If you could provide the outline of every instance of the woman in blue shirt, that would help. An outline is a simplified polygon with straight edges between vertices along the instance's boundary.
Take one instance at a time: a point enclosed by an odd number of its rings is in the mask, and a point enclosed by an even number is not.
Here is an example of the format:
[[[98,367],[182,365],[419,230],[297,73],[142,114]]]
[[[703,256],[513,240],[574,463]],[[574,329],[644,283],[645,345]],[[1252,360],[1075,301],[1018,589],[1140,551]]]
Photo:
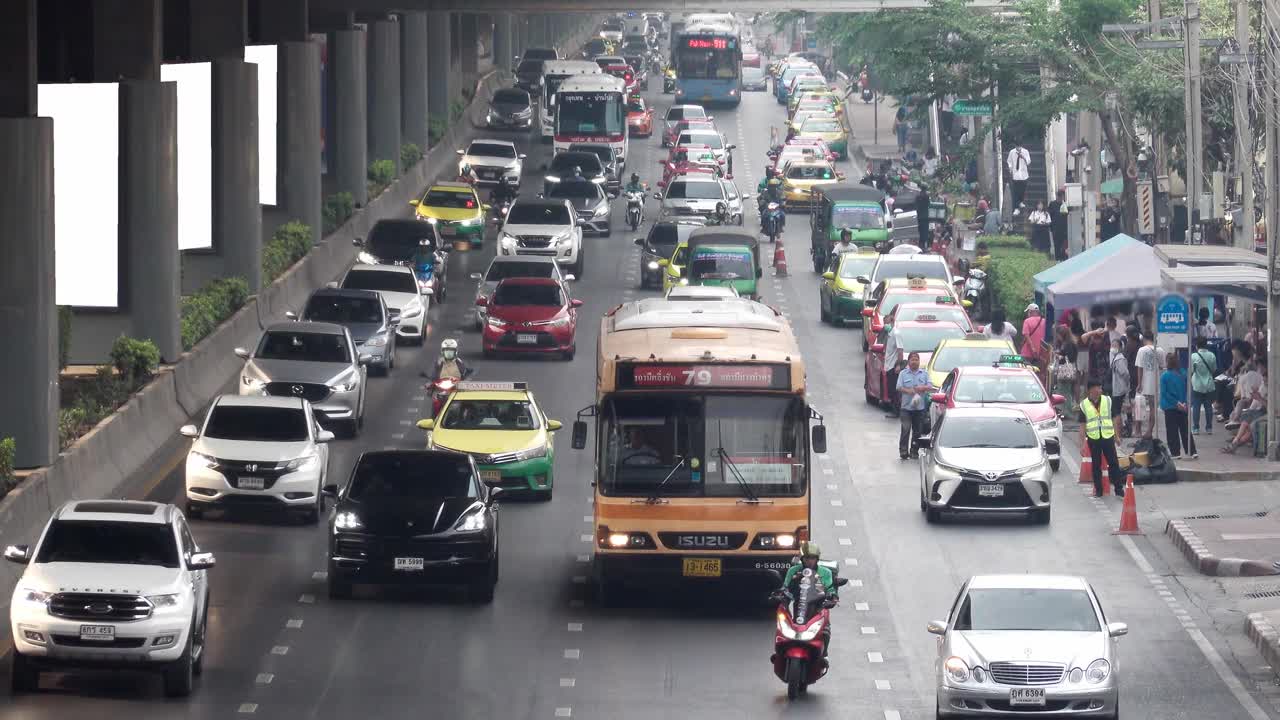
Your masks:
[[[1164,414],[1167,441],[1171,455],[1176,459],[1180,459],[1182,447],[1186,446],[1189,460],[1198,458],[1193,437],[1188,433],[1187,378],[1186,373],[1180,367],[1180,362],[1176,353],[1169,353],[1166,357],[1166,370],[1161,374],[1159,384],[1159,405]]]

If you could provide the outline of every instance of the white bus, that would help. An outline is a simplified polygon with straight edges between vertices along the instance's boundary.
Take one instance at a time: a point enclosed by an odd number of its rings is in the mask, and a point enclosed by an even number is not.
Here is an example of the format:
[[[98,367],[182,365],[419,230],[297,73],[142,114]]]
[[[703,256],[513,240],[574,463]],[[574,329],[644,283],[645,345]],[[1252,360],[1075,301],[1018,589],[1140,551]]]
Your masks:
[[[627,94],[625,80],[609,75],[572,77],[562,82],[555,95],[554,152],[558,153],[567,149],[571,143],[606,142],[612,145],[618,158],[620,172],[627,156],[628,141],[626,121]]]
[[[544,62],[540,109],[541,131],[544,142],[549,142],[554,135],[554,106],[555,94],[561,83],[568,78],[580,75],[597,76],[605,74],[601,66],[593,61],[577,60],[549,60]]]

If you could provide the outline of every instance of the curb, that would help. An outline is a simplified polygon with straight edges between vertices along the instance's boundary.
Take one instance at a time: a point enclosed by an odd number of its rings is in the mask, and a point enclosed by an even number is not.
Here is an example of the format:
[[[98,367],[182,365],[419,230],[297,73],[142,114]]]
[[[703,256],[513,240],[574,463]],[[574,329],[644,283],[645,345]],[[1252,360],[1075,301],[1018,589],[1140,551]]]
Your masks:
[[[1184,520],[1169,520],[1164,533],[1170,537],[1174,545],[1201,574],[1222,577],[1249,577],[1270,576],[1280,574],[1280,568],[1273,562],[1235,558],[1222,558],[1212,555],[1199,537]]]
[[[1264,613],[1251,613],[1246,617],[1245,626],[1246,634],[1260,652],[1262,656],[1275,672],[1280,672],[1280,635]]]

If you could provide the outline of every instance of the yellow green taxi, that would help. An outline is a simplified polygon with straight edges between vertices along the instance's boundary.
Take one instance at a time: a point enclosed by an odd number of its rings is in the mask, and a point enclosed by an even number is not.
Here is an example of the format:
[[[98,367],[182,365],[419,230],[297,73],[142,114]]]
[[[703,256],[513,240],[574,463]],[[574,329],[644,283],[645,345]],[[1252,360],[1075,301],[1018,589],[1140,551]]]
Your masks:
[[[812,158],[790,162],[783,171],[782,185],[784,209],[809,206],[813,203],[812,190],[818,186],[838,183],[844,178],[843,174],[838,172],[830,162],[824,159]]]
[[[427,449],[456,451],[468,454],[474,459],[483,482],[508,492],[527,492],[545,501],[552,498],[554,453],[553,433],[561,428],[561,422],[547,418],[524,382],[485,382],[463,381],[456,388],[436,418],[419,420],[417,427],[428,432]]]
[[[688,285],[688,278],[685,270],[688,260],[688,242],[681,241],[676,246],[670,258],[662,259],[657,262],[662,269],[663,283],[662,287],[664,294],[675,286]]]
[[[933,388],[939,389],[949,373],[957,367],[982,366],[989,367],[1000,362],[1002,357],[1018,355],[1011,340],[1005,339],[992,339],[981,333],[971,333],[962,338],[943,339],[938,345],[927,366],[928,377]]]
[[[788,114],[794,113],[798,109],[807,105],[822,103],[830,106],[832,112],[838,115],[843,115],[844,109],[840,96],[829,88],[825,86],[821,88],[807,89],[793,95],[788,102]]]
[[[861,325],[863,319],[862,312],[867,285],[857,279],[861,277],[869,277],[880,254],[873,249],[861,248],[857,250],[831,254],[827,271],[823,273],[820,287],[820,316],[823,323],[838,324],[853,323]]]
[[[824,140],[828,148],[839,157],[844,158],[848,156],[848,131],[838,117],[830,116],[815,115],[807,118],[796,128],[796,137],[815,137]]]
[[[415,209],[415,218],[434,224],[439,235],[444,241],[465,240],[478,247],[483,244],[485,228],[485,214],[488,208],[480,199],[474,187],[470,184],[457,182],[442,182],[431,185],[420,199],[409,201]]]

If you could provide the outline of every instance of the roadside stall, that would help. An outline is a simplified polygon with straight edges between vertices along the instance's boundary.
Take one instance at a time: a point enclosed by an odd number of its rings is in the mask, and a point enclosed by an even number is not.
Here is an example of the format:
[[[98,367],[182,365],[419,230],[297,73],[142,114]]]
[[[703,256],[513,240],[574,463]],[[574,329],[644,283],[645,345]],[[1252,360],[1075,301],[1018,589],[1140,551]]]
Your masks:
[[[1043,304],[1046,300],[1047,291],[1050,286],[1083,271],[1089,270],[1126,247],[1145,244],[1129,236],[1121,234],[1095,246],[1033,276],[1033,290],[1037,302]],[[1052,316],[1046,313],[1046,321],[1053,322]]]

